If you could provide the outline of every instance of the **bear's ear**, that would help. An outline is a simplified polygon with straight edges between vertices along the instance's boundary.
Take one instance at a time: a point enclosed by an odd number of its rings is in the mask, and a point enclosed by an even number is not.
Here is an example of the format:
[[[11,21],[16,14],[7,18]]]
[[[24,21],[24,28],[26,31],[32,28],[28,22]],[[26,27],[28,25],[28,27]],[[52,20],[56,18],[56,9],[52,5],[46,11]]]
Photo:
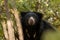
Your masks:
[[[21,16],[25,16],[26,12],[20,12]]]
[[[27,13],[28,12],[20,12],[21,16],[24,17]]]
[[[33,12],[37,14],[40,19],[42,19],[43,15],[44,14],[37,12]]]

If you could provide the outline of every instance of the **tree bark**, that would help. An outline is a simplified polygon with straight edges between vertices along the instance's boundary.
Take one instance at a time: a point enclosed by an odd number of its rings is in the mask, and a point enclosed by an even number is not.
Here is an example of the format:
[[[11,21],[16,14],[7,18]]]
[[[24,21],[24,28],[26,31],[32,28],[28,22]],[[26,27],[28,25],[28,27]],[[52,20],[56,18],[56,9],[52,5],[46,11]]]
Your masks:
[[[3,29],[5,40],[8,40],[8,35],[6,23],[4,20],[2,23],[1,21],[1,23],[3,27]]]
[[[8,40],[15,40],[14,31],[12,23],[13,25],[13,23],[11,19],[10,20],[10,15],[8,5],[8,0],[4,0],[6,13],[7,19],[7,25],[8,33],[9,37],[8,35]]]
[[[15,0],[11,0],[11,2],[13,2],[12,6],[13,10],[10,11],[14,14],[16,21],[18,31],[19,39],[20,40],[24,40],[23,32],[21,23],[20,19],[21,19],[19,16],[19,12],[18,12],[15,4]]]
[[[24,37],[23,32],[21,22],[19,15],[19,11],[18,13],[17,9],[14,8],[14,10],[11,10],[12,14],[13,12],[16,20],[16,22],[18,30],[19,40],[24,40],[24,39],[23,35]]]

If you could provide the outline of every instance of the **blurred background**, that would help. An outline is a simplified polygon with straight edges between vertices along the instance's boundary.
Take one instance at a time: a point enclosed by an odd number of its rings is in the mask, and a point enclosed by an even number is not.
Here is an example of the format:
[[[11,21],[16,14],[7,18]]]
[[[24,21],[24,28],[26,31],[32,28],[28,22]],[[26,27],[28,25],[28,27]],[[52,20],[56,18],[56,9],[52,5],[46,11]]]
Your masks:
[[[19,11],[19,14],[20,12],[24,11],[25,13],[26,11],[39,12],[41,13],[44,14],[44,17],[43,18],[44,20],[47,20],[50,23],[60,31],[60,0],[8,0],[7,6],[8,5],[9,12],[11,14],[11,18],[13,21],[16,21],[14,19],[13,13],[12,13],[13,12],[12,9],[16,8]],[[4,0],[0,0],[0,40],[3,40],[4,33],[3,33],[3,28],[1,23],[1,21],[5,20],[6,21],[6,10],[5,9],[7,9],[6,7],[6,3],[4,2]],[[17,26],[14,24],[14,26]],[[5,0],[6,2],[7,0]],[[12,12],[11,11],[12,11]],[[9,14],[8,14],[9,15]]]

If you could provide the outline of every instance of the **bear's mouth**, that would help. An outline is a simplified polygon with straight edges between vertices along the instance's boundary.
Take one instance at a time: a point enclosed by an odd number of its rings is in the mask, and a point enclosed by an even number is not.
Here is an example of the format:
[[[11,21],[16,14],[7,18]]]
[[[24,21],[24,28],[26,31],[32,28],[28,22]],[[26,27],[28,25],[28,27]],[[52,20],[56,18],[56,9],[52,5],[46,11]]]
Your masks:
[[[28,20],[28,23],[30,26],[35,25],[35,18],[34,17],[30,17]]]

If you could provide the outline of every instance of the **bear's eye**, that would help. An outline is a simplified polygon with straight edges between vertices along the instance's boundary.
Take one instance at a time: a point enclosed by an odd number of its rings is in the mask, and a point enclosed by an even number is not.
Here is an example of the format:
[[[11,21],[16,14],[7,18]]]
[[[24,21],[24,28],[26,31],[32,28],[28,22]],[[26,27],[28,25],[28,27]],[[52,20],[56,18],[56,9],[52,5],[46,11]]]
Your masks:
[[[36,21],[34,17],[30,17],[28,20],[28,24],[30,25],[34,25]]]

